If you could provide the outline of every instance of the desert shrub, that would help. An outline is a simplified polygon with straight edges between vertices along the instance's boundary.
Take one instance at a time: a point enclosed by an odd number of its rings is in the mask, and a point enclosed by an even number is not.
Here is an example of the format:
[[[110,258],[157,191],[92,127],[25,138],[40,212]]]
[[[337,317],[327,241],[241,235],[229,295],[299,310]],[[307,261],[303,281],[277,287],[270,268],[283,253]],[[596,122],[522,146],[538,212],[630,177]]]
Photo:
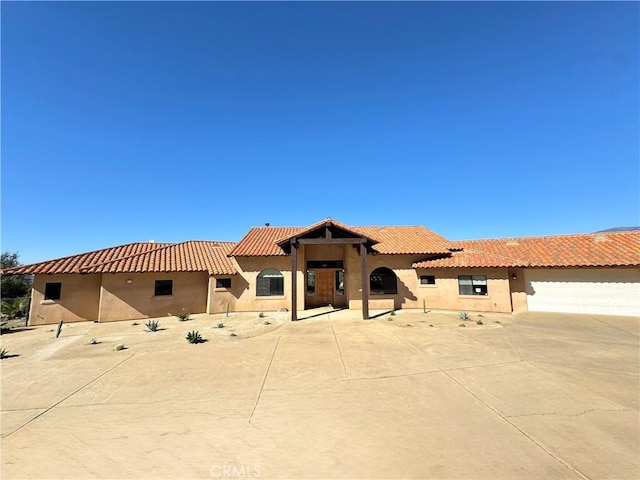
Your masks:
[[[462,323],[461,323],[457,326],[462,327],[466,327],[466,324]]]
[[[469,314],[465,311],[461,312],[459,312],[458,317],[459,315],[459,319],[464,320],[469,320],[470,317]]]
[[[262,312],[260,312],[258,316],[260,317],[258,318],[264,318],[265,316],[266,315]]]
[[[483,321],[479,319],[476,321],[476,324],[481,325],[483,325]]]
[[[0,347],[0,359],[3,359],[7,357],[7,352],[6,348],[2,347]]]
[[[176,315],[179,321],[184,322],[182,321],[187,321],[191,320],[190,314],[188,313],[180,313]]]
[[[114,348],[115,351],[120,351],[125,349],[125,346],[122,344],[117,344]]]
[[[154,332],[158,330],[159,326],[159,321],[157,320],[149,320],[145,325],[149,331]]]
[[[202,337],[199,332],[194,330],[195,331],[188,332],[187,336],[186,334],[186,339],[189,343],[194,344],[201,343],[204,341]]]
[[[262,323],[265,325],[269,325],[272,323],[268,320],[266,320]]]
[[[217,328],[224,328],[224,323],[221,322],[217,324]]]

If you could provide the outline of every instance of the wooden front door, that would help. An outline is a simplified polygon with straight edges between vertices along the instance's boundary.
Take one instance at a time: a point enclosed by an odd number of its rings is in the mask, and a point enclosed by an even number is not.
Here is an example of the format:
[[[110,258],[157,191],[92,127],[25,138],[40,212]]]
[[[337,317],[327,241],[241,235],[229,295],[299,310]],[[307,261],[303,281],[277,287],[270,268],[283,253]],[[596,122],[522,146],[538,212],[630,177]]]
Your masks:
[[[321,306],[333,304],[334,300],[334,270],[325,270],[319,269],[315,271],[316,291],[316,305]]]

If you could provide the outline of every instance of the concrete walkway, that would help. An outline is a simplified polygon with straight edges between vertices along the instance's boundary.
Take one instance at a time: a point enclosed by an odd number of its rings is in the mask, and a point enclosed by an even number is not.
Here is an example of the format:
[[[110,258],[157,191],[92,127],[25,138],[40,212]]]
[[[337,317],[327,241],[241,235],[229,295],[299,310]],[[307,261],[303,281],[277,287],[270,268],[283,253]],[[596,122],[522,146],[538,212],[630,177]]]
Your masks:
[[[639,320],[634,318],[556,314],[522,314],[514,318],[485,315],[480,326],[474,320],[461,327],[454,313],[427,313],[404,311],[367,321],[357,319],[359,313],[346,310],[311,317],[253,338],[158,349],[129,349],[104,355],[64,358],[37,356],[43,348],[72,348],[51,338],[45,327],[9,334],[27,345],[42,342],[32,354],[2,360],[2,478],[296,478],[365,479],[388,478],[453,479],[639,479]]]

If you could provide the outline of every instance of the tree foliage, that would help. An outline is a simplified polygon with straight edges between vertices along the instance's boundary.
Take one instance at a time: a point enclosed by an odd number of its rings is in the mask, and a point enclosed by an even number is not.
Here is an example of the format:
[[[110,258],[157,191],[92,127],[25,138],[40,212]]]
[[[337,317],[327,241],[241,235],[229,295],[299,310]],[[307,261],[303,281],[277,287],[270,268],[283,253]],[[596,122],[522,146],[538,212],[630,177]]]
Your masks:
[[[32,277],[28,275],[2,275],[0,279],[0,294],[3,299],[12,299],[24,297],[30,295],[32,286]],[[20,265],[18,252],[4,252],[1,254],[0,265],[2,269],[14,267]]]

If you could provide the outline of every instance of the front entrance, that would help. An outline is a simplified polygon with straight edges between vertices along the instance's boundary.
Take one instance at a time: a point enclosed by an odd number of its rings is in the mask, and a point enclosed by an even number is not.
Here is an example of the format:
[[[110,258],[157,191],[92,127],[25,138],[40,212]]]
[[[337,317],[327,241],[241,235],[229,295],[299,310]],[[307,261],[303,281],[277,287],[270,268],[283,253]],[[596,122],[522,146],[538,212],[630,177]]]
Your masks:
[[[334,270],[316,270],[316,306],[322,306],[332,304],[334,303]]]
[[[307,270],[307,282],[305,308],[317,307],[330,305],[335,306],[345,306],[346,304],[344,281],[344,270],[341,268],[337,269],[333,268],[318,268]]]

